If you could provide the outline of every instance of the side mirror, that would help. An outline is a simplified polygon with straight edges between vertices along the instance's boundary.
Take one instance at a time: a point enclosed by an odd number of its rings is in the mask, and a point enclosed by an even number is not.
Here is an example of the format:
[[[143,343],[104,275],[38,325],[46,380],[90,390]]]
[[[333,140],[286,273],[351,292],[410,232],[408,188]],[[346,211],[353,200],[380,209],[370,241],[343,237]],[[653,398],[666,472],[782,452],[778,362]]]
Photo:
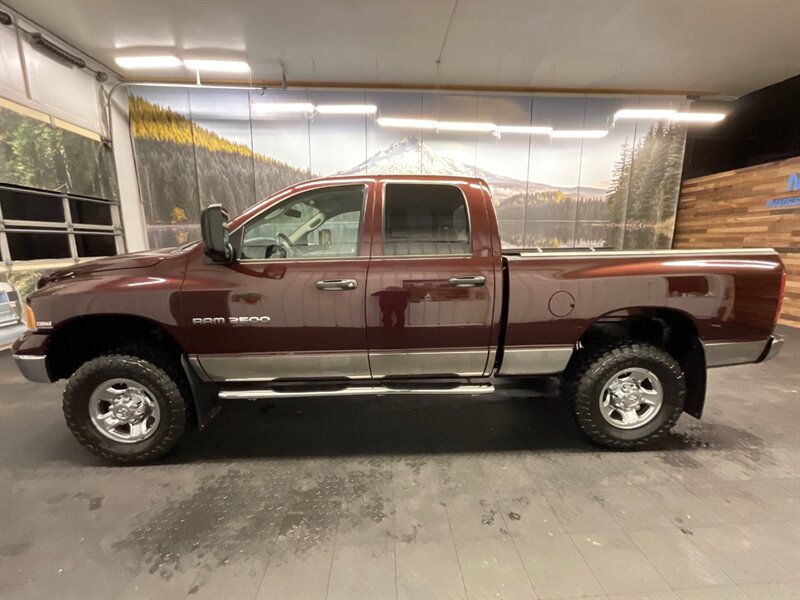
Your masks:
[[[229,240],[228,223],[228,214],[221,204],[213,204],[202,210],[201,217],[201,233],[206,255],[216,262],[231,262],[233,255],[233,250]]]

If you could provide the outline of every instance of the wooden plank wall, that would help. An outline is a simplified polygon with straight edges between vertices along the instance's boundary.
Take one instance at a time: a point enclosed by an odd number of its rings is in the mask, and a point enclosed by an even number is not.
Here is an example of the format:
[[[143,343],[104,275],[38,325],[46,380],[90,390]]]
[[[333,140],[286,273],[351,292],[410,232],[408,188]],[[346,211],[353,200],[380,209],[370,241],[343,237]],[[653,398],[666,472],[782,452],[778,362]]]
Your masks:
[[[787,284],[780,323],[800,328],[800,206],[777,208],[766,207],[767,202],[772,199],[800,196],[800,190],[792,191],[788,189],[791,173],[800,174],[800,156],[781,161],[719,173],[684,181],[682,185],[673,244],[674,249],[772,247],[779,251],[787,270]]]

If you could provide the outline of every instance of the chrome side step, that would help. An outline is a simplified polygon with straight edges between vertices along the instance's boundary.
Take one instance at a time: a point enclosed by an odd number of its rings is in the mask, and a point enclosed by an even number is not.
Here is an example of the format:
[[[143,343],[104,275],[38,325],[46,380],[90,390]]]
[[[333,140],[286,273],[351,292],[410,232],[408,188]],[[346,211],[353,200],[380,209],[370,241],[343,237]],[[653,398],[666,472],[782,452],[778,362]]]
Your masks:
[[[330,390],[309,391],[275,390],[268,389],[226,390],[220,391],[219,398],[224,400],[233,399],[255,399],[301,397],[344,396],[418,395],[475,395],[491,393],[495,391],[494,385],[463,385],[450,388],[395,388],[383,386],[350,386],[345,388]]]

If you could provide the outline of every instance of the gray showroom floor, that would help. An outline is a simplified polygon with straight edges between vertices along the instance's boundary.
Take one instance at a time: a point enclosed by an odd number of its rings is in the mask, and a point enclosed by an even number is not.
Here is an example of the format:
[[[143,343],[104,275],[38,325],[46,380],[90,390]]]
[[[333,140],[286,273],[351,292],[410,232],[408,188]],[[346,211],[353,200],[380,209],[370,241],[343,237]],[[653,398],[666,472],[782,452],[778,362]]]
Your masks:
[[[223,413],[205,435],[191,435],[166,462],[148,467],[118,468],[101,463],[78,446],[62,422],[59,404],[61,387],[24,383],[5,352],[0,358],[0,580],[1,598],[575,598],[799,598],[800,591],[800,332],[782,329],[790,338],[782,356],[770,363],[717,370],[711,374],[706,418],[701,422],[684,415],[674,434],[652,450],[637,453],[601,451],[587,443],[558,409],[552,382],[539,383],[532,398],[521,390],[507,389],[490,398],[325,399],[242,404]]]

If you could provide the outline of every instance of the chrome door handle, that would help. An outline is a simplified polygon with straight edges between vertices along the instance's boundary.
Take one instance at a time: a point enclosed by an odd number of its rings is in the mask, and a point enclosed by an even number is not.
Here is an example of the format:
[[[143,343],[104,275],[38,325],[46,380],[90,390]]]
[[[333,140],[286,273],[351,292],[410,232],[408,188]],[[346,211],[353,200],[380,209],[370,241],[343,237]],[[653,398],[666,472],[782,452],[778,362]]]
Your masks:
[[[355,290],[358,286],[356,279],[329,279],[327,280],[318,280],[315,285],[317,289],[325,291],[350,290]]]
[[[456,276],[450,278],[449,281],[450,285],[456,287],[476,287],[485,285],[486,278],[483,276]]]

